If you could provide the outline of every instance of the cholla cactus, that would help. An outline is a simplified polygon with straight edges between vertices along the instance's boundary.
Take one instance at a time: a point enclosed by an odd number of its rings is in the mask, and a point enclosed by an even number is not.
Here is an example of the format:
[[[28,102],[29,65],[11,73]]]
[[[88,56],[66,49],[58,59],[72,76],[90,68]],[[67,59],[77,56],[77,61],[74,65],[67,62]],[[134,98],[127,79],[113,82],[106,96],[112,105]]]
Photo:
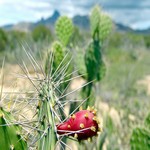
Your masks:
[[[70,81],[72,80],[71,76],[73,72],[70,66],[71,62],[70,53],[67,53],[67,46],[72,30],[72,25],[70,21],[67,17],[61,17],[56,24],[56,32],[58,36],[59,42],[54,42],[51,48],[53,50],[49,52],[46,59],[46,63],[44,68],[34,57],[31,53],[30,53],[23,47],[27,57],[33,68],[34,73],[30,74],[27,66],[23,60],[21,65],[19,63],[20,67],[24,73],[17,76],[27,78],[36,90],[25,92],[23,98],[21,93],[17,94],[14,93],[14,103],[12,107],[15,108],[19,105],[19,110],[15,114],[17,120],[18,118],[18,126],[15,125],[16,121],[9,121],[14,125],[9,128],[9,126],[1,128],[0,131],[1,133],[5,128],[10,131],[9,138],[12,135],[15,139],[20,141],[16,144],[15,142],[9,142],[9,147],[13,149],[14,148],[19,150],[23,149],[27,149],[27,145],[25,141],[21,138],[19,130],[21,128],[25,129],[24,135],[28,140],[28,149],[49,150],[54,150],[58,145],[61,147],[66,144],[62,139],[63,137],[67,137],[65,125],[70,126],[69,132],[71,132],[70,136],[74,136],[80,141],[91,137],[97,135],[98,131],[100,130],[99,125],[98,117],[96,115],[96,110],[93,108],[88,108],[88,110],[82,110],[75,113],[78,109],[86,100],[77,100],[81,102],[74,111],[70,114],[65,114],[65,106],[71,103],[76,102],[76,100],[67,100],[67,95],[68,96],[80,89],[78,88],[75,90],[68,93],[66,91]],[[3,122],[9,120],[9,113],[7,113],[2,109],[0,109],[0,122],[3,126]],[[18,114],[24,109],[33,112],[29,119],[25,114]],[[66,27],[66,22],[70,26]],[[68,121],[67,119],[72,115],[72,116]],[[88,84],[82,85],[84,86]],[[63,130],[63,132],[60,131]],[[22,148],[19,147],[22,146]]]

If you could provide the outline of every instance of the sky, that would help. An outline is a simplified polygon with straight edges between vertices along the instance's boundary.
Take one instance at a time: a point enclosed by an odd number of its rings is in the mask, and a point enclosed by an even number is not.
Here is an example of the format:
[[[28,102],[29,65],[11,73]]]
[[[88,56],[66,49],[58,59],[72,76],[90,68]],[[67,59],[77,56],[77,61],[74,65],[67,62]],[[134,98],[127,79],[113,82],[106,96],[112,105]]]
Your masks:
[[[110,15],[114,21],[131,27],[134,29],[144,29],[150,27],[150,0],[0,0],[0,26],[2,26],[8,24],[15,24],[19,22],[25,21],[30,22],[34,22],[42,18],[46,18],[52,15],[52,14],[54,10],[58,10],[62,15],[67,15],[71,17],[72,17],[77,14],[84,15],[85,15],[89,14],[92,7],[96,4],[97,4],[101,5],[102,9]]]

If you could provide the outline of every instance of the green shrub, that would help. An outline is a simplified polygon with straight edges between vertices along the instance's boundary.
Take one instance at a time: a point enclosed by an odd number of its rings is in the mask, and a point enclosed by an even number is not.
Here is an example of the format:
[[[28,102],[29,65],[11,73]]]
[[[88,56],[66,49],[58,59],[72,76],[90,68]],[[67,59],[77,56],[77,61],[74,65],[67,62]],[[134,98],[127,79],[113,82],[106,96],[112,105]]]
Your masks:
[[[6,50],[5,49],[8,43],[8,37],[6,32],[2,29],[0,29],[0,51]]]
[[[50,28],[49,30],[46,26],[42,25],[38,25],[40,26],[35,27],[32,32],[32,38],[33,38],[35,42],[40,41],[48,40],[52,40],[52,34],[50,30]]]

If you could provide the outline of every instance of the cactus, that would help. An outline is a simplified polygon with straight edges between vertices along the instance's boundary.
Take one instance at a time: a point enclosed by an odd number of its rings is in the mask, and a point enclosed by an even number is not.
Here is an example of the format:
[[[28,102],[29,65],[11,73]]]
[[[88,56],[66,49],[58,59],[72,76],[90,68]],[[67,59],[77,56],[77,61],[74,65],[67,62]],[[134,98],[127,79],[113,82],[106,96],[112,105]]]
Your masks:
[[[91,29],[91,33],[94,40],[95,39],[95,35],[96,35],[98,39],[99,39],[101,43],[104,42],[105,38],[106,39],[110,32],[112,28],[112,22],[110,18],[106,13],[102,12],[103,11],[99,8],[100,7],[96,5],[92,10],[90,18]]]
[[[22,66],[20,63],[21,70],[25,73],[21,77],[29,79],[31,83],[35,88],[33,94],[25,92],[25,98],[22,98],[22,95],[20,94],[15,102],[14,107],[17,102],[21,104],[24,108],[28,109],[32,108],[35,114],[31,118],[33,119],[29,120],[25,115],[22,119],[26,119],[25,122],[21,120],[22,122],[22,127],[29,128],[28,132],[26,133],[31,140],[28,144],[30,149],[47,150],[54,150],[59,143],[62,149],[66,144],[66,140],[63,141],[63,137],[67,137],[68,133],[66,133],[66,125],[69,126],[70,124],[70,129],[69,131],[70,135],[76,137],[79,141],[87,139],[92,137],[96,135],[100,129],[99,126],[99,122],[96,115],[96,110],[93,108],[89,108],[86,110],[82,110],[74,114],[68,121],[64,109],[65,105],[69,104],[71,102],[66,100],[66,96],[76,91],[71,91],[70,93],[66,93],[66,90],[71,80],[73,69],[71,62],[71,52],[68,53],[67,44],[68,46],[70,36],[71,36],[73,28],[71,21],[66,17],[60,17],[56,23],[56,33],[59,41],[53,43],[51,49],[48,53],[45,63],[45,68],[43,69],[42,67],[31,54],[24,49],[27,57],[28,57],[35,72],[35,76],[32,76],[27,68],[27,67],[23,60]],[[21,126],[15,125],[15,121],[11,117],[10,113],[6,112],[1,107],[0,112],[0,138],[2,134],[2,137],[0,143],[0,149],[14,149],[18,150],[23,149],[27,149],[27,145],[26,141],[22,138],[21,133]],[[5,142],[4,140],[7,135],[7,139]],[[17,99],[21,98],[21,102]],[[16,111],[18,112],[22,110],[21,109]],[[4,133],[4,130],[9,132]],[[80,104],[82,105],[84,101]],[[79,106],[75,109],[77,110]],[[74,107],[70,107],[71,109]],[[7,124],[7,126],[4,125]]]
[[[39,94],[39,98],[43,100],[38,103],[40,103],[39,110],[39,114],[38,116],[39,120],[43,120],[40,127],[41,130],[45,130],[49,128],[47,135],[47,137],[42,138],[42,139],[39,143],[38,149],[42,149],[42,146],[46,144],[47,146],[43,148],[51,147],[50,148],[50,149],[54,149],[57,141],[58,141],[58,137],[57,136],[55,122],[56,124],[56,114],[60,114],[61,121],[62,120],[64,120],[66,116],[65,116],[63,108],[61,105],[60,101],[61,101],[65,100],[65,96],[61,99],[57,98],[62,96],[62,92],[65,95],[67,88],[71,80],[70,80],[72,75],[73,67],[71,63],[71,52],[69,52],[66,46],[67,46],[71,35],[72,35],[73,27],[72,23],[70,19],[64,16],[61,16],[57,21],[55,26],[56,34],[59,40],[60,41],[55,41],[52,45],[46,57],[45,66],[45,70],[47,81],[44,81],[41,85],[41,89]],[[64,143],[66,143],[66,139],[64,137],[61,141]],[[41,137],[43,133],[39,133],[39,138]],[[59,108],[56,110],[54,106]],[[65,147],[65,144],[61,147]],[[51,82],[47,80],[49,80],[50,78]],[[49,138],[49,143],[48,141]]]
[[[61,43],[65,46],[67,46],[68,43],[71,36],[73,32],[73,25],[71,21],[71,19],[67,18],[69,17],[63,16],[59,18],[56,23],[56,34]]]
[[[57,125],[57,130],[60,135],[64,134],[75,137],[76,138],[80,141],[80,140],[84,140],[92,137],[97,135],[98,131],[101,131],[101,128],[99,126],[100,123],[96,115],[96,110],[89,107],[87,110],[81,110],[72,115],[67,121]]]
[[[39,130],[44,132],[39,132],[39,136],[38,147],[39,150],[46,150],[50,149],[51,150],[55,149],[57,134],[56,136],[55,121],[55,117],[54,110],[55,112],[54,105],[56,102],[56,94],[54,90],[53,89],[52,85],[45,81],[41,87],[41,89],[39,95],[39,103],[37,108],[38,110],[38,116],[39,124],[38,128],[41,129]]]
[[[10,113],[4,110],[2,109],[4,108],[0,108],[0,149],[7,150],[27,150],[27,143],[22,136],[21,127],[18,125],[13,123],[14,121],[14,120]]]
[[[112,24],[110,19],[107,15],[100,11],[99,7],[97,5],[92,11],[90,18],[91,28],[92,38],[92,42],[91,42],[86,50],[84,59],[86,68],[87,76],[87,82],[91,82],[90,84],[87,85],[87,87],[83,88],[82,93],[82,95],[85,99],[85,97],[89,97],[85,105],[86,108],[89,105],[93,105],[94,103],[93,99],[90,98],[91,95],[96,95],[92,92],[94,92],[93,87],[94,82],[92,82],[90,81],[99,81],[104,77],[106,70],[105,64],[103,60],[102,53],[102,45],[104,41],[108,35],[110,31],[111,27]]]
[[[145,126],[140,128],[141,127],[138,127],[134,129],[133,128],[132,134],[130,140],[130,142],[131,150],[149,150],[150,148],[150,112],[147,117],[145,119]]]
[[[51,49],[46,57],[45,64],[45,71],[48,77],[49,76],[53,76],[54,82],[61,82],[58,87],[61,92],[64,92],[65,88],[67,87],[70,82],[69,78],[70,79],[71,78],[73,69],[73,65],[71,63],[71,54],[69,51],[67,55],[67,51],[65,47],[59,42],[57,41],[53,43]],[[57,71],[57,75],[56,73]]]
[[[73,69],[73,65],[71,63],[71,52],[67,49],[67,45],[71,36],[73,32],[73,25],[71,19],[65,16],[61,16],[57,21],[55,25],[55,31],[57,36],[59,40],[59,42],[57,41],[53,43],[51,48],[46,57],[45,66],[45,71],[47,74],[47,76],[50,71],[52,75],[53,73],[53,79],[55,79],[54,82],[59,81],[61,82],[59,90],[62,92],[64,92],[70,81],[69,79],[71,78]],[[59,71],[57,75],[56,72],[58,70],[60,70],[60,73]],[[64,68],[64,70],[63,70],[59,68]],[[51,61],[52,59],[52,63]]]

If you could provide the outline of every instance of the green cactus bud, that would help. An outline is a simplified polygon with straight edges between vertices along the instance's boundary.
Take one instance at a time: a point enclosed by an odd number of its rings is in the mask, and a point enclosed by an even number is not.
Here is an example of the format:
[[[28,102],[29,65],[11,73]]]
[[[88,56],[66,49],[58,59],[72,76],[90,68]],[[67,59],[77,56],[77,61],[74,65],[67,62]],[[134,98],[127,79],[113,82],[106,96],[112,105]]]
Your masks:
[[[7,112],[1,108],[0,109],[0,149],[3,150],[27,150],[27,144],[26,142],[21,135],[21,127],[18,125],[14,125],[11,123],[15,121],[14,120],[10,113],[8,112]]]
[[[68,43],[71,36],[73,32],[73,25],[71,19],[69,19],[69,18],[65,16],[62,16],[57,20],[55,28],[56,32],[56,34],[61,43],[65,46],[67,46]]]

